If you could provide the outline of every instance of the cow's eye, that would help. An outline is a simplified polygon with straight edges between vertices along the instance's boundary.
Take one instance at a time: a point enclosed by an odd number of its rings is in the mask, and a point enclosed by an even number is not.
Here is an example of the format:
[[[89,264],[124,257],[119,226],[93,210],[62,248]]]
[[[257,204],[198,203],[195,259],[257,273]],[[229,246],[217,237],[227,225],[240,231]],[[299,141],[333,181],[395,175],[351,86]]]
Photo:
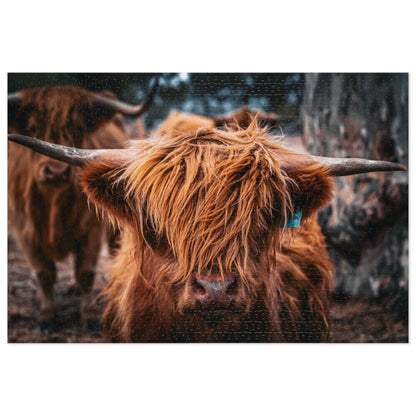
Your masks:
[[[161,235],[155,232],[150,228],[146,228],[145,231],[145,238],[147,242],[153,250],[158,251],[164,254],[165,255],[169,254],[170,250],[170,248],[167,239],[165,235]]]

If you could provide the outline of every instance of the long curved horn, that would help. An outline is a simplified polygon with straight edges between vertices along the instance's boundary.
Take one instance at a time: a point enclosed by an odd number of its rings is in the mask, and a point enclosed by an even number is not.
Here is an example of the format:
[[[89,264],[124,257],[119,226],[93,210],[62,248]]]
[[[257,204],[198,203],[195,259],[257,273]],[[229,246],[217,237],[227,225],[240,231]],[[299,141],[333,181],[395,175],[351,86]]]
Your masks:
[[[102,96],[98,94],[93,94],[93,102],[114,111],[118,111],[125,115],[138,117],[147,111],[150,107],[156,94],[158,88],[159,82],[159,75],[151,81],[151,85],[150,90],[142,104],[135,106],[117,100]]]
[[[371,160],[352,158],[335,158],[312,156],[313,160],[317,161],[329,167],[329,169],[331,176],[346,176],[356,174],[380,171],[407,171],[406,167],[400,164],[386,161]]]
[[[135,151],[130,149],[79,149],[47,142],[28,136],[16,134],[8,134],[8,139],[54,159],[76,166],[83,167],[87,164],[96,161],[112,164],[118,166],[129,160],[133,156]]]

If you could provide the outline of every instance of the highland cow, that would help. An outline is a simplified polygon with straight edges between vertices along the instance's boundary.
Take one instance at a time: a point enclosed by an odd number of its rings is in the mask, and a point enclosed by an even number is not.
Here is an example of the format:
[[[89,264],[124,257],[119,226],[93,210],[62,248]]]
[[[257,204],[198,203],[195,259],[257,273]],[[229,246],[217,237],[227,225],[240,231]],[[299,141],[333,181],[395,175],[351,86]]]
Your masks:
[[[155,134],[156,137],[177,135],[184,134],[197,130],[202,127],[207,128],[215,128],[215,121],[211,118],[194,114],[189,114],[178,111],[171,112],[166,120],[164,120],[158,128]]]
[[[244,106],[227,116],[220,116],[211,118],[195,114],[189,114],[178,111],[172,112],[168,117],[159,127],[156,133],[157,136],[176,135],[195,131],[202,127],[207,128],[219,128],[229,130],[245,129],[255,120],[260,127],[266,127],[270,129],[280,127],[280,119],[276,114],[272,113],[267,114],[260,110],[251,110],[248,106]]]
[[[332,177],[379,170],[405,170],[403,166],[389,162],[377,162],[358,159],[333,159],[299,154],[281,147],[253,122],[247,129],[225,131],[204,127],[182,134],[168,134],[147,143],[139,142],[131,149],[83,150],[50,145],[33,138],[12,135],[10,139],[62,161],[82,167],[81,183],[90,200],[122,226],[121,248],[114,260],[111,271],[112,278],[106,291],[109,300],[104,316],[105,333],[112,341],[131,342],[315,342],[327,340],[329,324],[328,299],[332,284],[333,269],[317,219],[317,211],[330,201],[334,188]]]
[[[52,329],[55,319],[54,285],[56,278],[56,261],[61,260],[71,253],[75,254],[75,277],[81,291],[81,315],[84,323],[88,322],[95,268],[101,246],[104,225],[93,210],[88,209],[86,196],[81,192],[78,172],[63,163],[35,153],[29,149],[10,143],[8,155],[8,203],[11,231],[25,253],[40,284],[41,294],[41,328]],[[120,148],[128,138],[122,114],[140,116],[149,106],[156,89],[156,83],[142,106],[130,106],[117,100],[109,93],[98,94],[75,87],[47,87],[22,91],[9,95],[9,133],[32,134],[43,138],[48,142],[83,148]],[[115,233],[111,233],[110,244],[115,247]]]

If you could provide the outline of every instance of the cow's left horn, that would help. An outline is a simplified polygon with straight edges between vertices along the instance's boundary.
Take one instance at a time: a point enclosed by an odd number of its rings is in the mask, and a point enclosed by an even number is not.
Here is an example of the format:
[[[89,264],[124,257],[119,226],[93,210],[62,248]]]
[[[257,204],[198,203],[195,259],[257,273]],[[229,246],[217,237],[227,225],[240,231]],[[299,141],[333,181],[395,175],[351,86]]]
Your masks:
[[[385,161],[372,160],[352,158],[335,158],[314,156],[313,159],[327,166],[329,169],[331,176],[346,176],[356,174],[379,171],[407,171],[407,168],[403,165],[396,163]]]
[[[130,149],[79,149],[47,142],[28,136],[16,134],[8,134],[8,139],[54,159],[76,166],[82,167],[89,163],[96,161],[112,164],[118,166],[129,160],[134,152]]]
[[[151,82],[151,86],[149,92],[142,104],[136,106],[128,104],[124,102],[113,99],[96,94],[93,95],[93,99],[94,103],[102,106],[114,111],[118,111],[125,115],[138,117],[146,112],[150,107],[156,94],[158,88],[159,82],[159,78],[158,76]]]

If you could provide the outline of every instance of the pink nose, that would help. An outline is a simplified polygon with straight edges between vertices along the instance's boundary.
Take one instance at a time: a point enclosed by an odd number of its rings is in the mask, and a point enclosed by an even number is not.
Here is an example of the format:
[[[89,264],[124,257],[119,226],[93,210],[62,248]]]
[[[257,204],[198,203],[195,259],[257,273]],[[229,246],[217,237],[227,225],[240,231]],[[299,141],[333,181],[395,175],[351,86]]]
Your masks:
[[[50,164],[45,165],[43,172],[44,177],[45,181],[55,181],[66,182],[69,180],[70,166],[62,164],[48,163]]]
[[[227,308],[236,297],[237,293],[237,282],[235,278],[230,278],[225,280],[213,281],[202,279],[203,278],[194,277],[192,284],[192,294],[196,301],[203,307],[216,308]]]

